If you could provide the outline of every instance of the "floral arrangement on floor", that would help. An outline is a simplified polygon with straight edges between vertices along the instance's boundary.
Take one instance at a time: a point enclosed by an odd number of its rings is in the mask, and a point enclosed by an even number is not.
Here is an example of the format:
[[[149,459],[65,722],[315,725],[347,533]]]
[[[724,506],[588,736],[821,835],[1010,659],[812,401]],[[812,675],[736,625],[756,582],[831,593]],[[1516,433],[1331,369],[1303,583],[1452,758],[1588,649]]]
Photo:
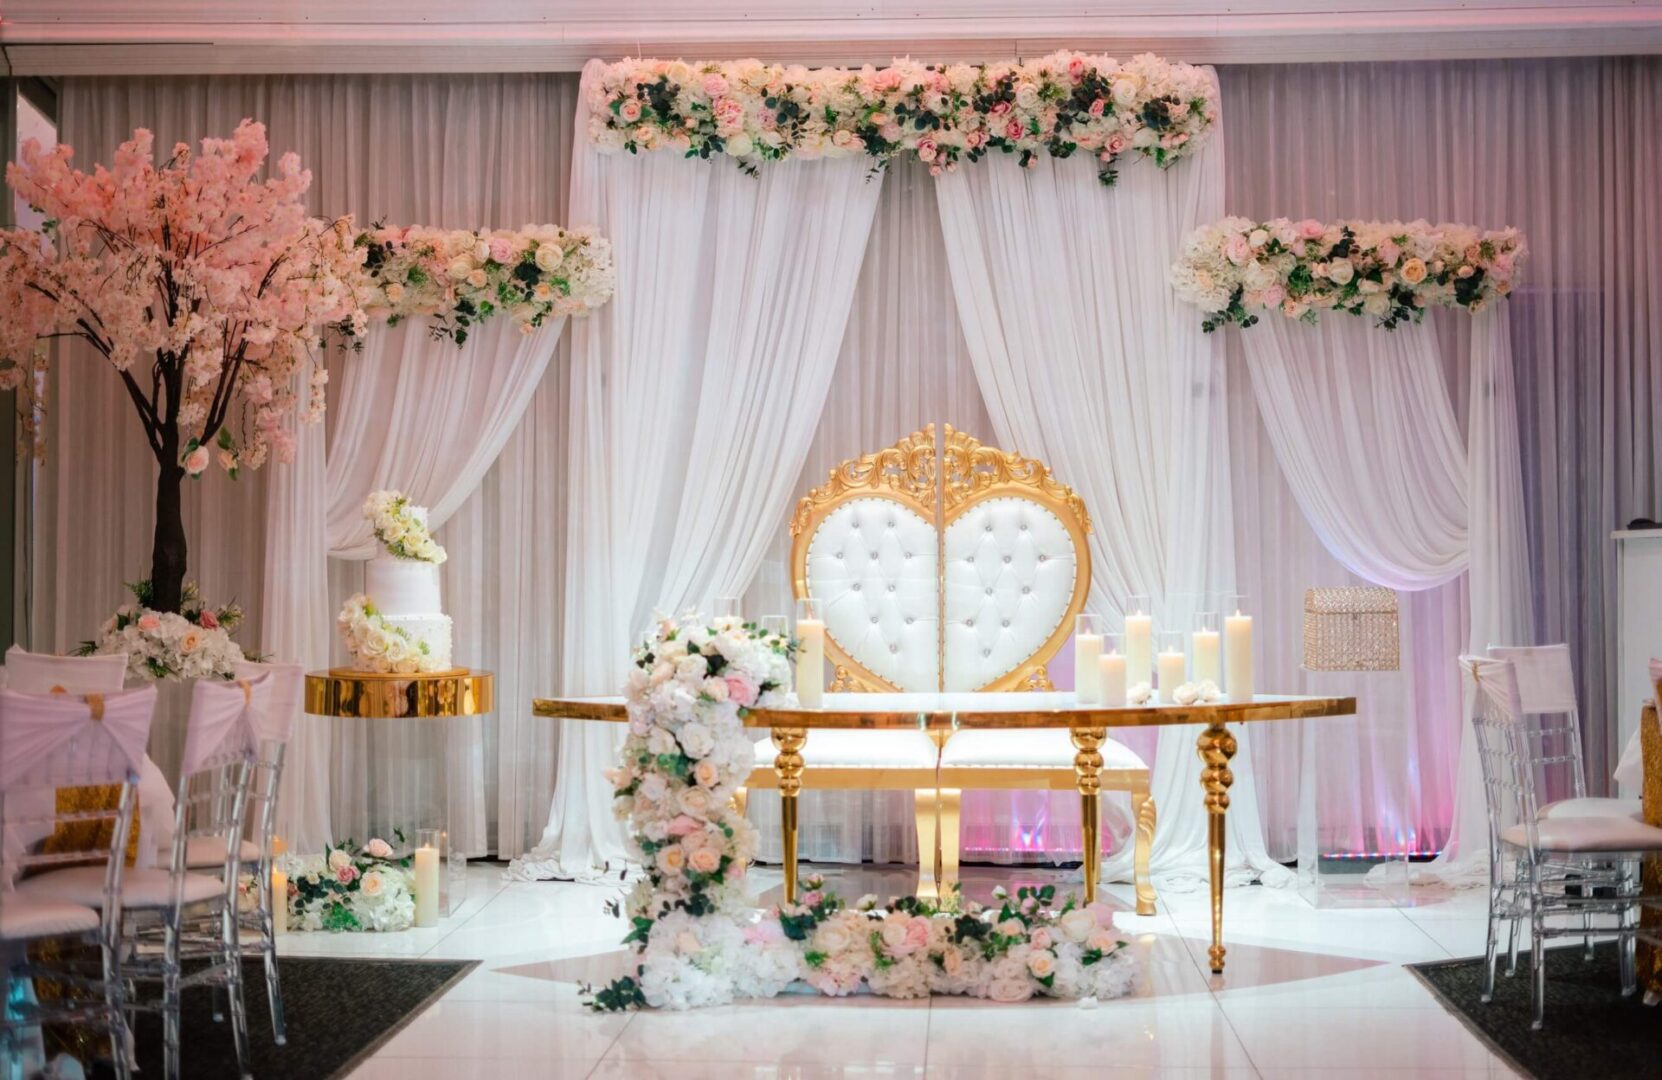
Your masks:
[[[399,558],[441,564],[447,559],[447,552],[431,537],[424,510],[413,507],[405,493],[393,490],[371,492],[363,505],[363,514],[370,523],[375,536],[391,554]]]
[[[591,89],[590,138],[607,151],[676,150],[691,158],[727,154],[751,172],[757,161],[867,155],[880,166],[899,154],[914,154],[937,175],[994,151],[1019,154],[1022,166],[1032,166],[1041,152],[1064,159],[1079,151],[1097,158],[1102,183],[1114,183],[1118,158],[1129,151],[1165,167],[1192,153],[1218,121],[1218,92],[1207,70],[1142,54],[1123,64],[1109,57],[1060,52],[1028,63],[928,64],[902,59],[882,69],[805,68],[750,60],[696,63],[631,58],[605,67]]]
[[[343,845],[327,846],[323,854],[308,856],[286,854],[276,857],[275,866],[287,875],[289,924],[292,929],[306,930],[391,932],[407,929],[414,924],[415,902],[409,856],[395,857],[392,845],[376,837],[359,849],[350,839]],[[401,832],[394,835],[403,844]]]
[[[388,623],[366,594],[359,593],[348,598],[336,620],[345,645],[356,662],[363,670],[383,673],[412,674],[443,670],[438,657],[432,653],[426,641],[414,638],[406,629]]]
[[[203,604],[197,584],[188,582],[183,586],[181,611],[175,614],[151,609],[152,585],[146,580],[127,584],[136,602],[123,605],[101,625],[98,638],[81,642],[76,651],[78,656],[126,654],[130,675],[147,680],[211,678],[233,679],[236,662],[249,657],[231,638],[244,616],[241,608],[234,603],[214,608]]]
[[[806,879],[798,903],[760,911],[742,887],[756,844],[756,832],[731,801],[754,767],[754,740],[742,723],[746,710],[788,701],[794,642],[735,619],[713,621],[687,616],[662,620],[636,651],[626,691],[629,725],[618,768],[610,772],[617,814],[626,819],[645,874],[612,910],[630,921],[625,941],[640,957],[635,973],[587,993],[598,1011],[642,1007],[688,1008],[776,995],[798,980],[827,995],[842,996],[861,989],[898,998],[948,992],[1016,1002],[1036,995],[1107,998],[1125,993],[1136,983],[1136,965],[1114,931],[1111,913],[1100,904],[1081,909],[1071,898],[1057,906],[1054,887],[1019,890],[1013,899],[1001,891],[997,908],[984,908],[951,895],[941,903],[906,896],[880,907],[873,896],[849,906],[816,879]]]
[[[357,236],[354,244],[364,250],[364,267],[375,284],[366,304],[369,314],[385,318],[389,326],[416,314],[429,316],[432,337],[464,344],[470,328],[501,311],[507,314],[528,334],[548,319],[580,314],[609,300],[615,285],[610,242],[587,229],[565,229],[551,225],[528,225],[519,230],[442,230],[420,227],[391,228],[379,224]]]
[[[1207,332],[1231,323],[1248,328],[1257,322],[1258,312],[1272,310],[1313,323],[1322,310],[1372,317],[1385,330],[1419,320],[1428,306],[1461,307],[1475,313],[1512,291],[1515,274],[1527,248],[1519,230],[1480,231],[1467,225],[1392,222],[1291,220],[1282,217],[1265,222],[1231,216],[1191,232],[1184,240],[1182,254],[1170,272],[1170,281],[1179,296],[1207,313],[1202,325]]]

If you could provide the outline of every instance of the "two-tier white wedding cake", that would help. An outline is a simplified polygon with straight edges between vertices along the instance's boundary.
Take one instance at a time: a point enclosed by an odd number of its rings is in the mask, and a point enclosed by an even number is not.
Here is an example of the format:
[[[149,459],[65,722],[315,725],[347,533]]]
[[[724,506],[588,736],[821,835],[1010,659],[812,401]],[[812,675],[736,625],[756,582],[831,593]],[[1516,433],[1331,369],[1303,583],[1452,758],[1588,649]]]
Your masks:
[[[367,499],[364,510],[383,549],[366,565],[365,591],[348,601],[338,621],[355,670],[388,673],[438,672],[452,670],[452,619],[443,613],[438,568],[447,555],[428,533],[426,509],[410,505],[407,498],[398,492],[376,492]]]

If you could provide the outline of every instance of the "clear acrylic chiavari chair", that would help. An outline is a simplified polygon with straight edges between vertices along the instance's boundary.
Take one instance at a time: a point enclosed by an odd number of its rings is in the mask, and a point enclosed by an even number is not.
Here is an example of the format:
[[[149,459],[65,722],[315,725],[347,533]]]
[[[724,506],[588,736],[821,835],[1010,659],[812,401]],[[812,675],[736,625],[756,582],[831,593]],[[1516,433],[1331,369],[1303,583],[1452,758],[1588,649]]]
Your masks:
[[[1530,920],[1533,987],[1533,1027],[1540,1028],[1544,1021],[1546,941],[1552,937],[1588,937],[1590,931],[1617,937],[1624,995],[1636,990],[1634,954],[1638,904],[1659,898],[1642,895],[1638,866],[1643,855],[1662,852],[1662,831],[1629,816],[1610,814],[1554,817],[1539,795],[1542,772],[1578,755],[1579,735],[1567,732],[1561,724],[1526,715],[1511,661],[1469,655],[1460,659],[1472,693],[1472,718],[1485,789],[1490,845],[1490,887],[1483,1001],[1492,999],[1500,924]],[[1593,926],[1599,916],[1614,920],[1611,926]]]
[[[0,859],[0,1062],[24,1069],[27,1032],[48,1024],[72,1024],[108,1033],[113,1070],[121,1079],[132,1075],[131,1040],[127,1023],[119,899],[124,886],[125,858],[133,822],[140,769],[157,699],[153,687],[107,695],[29,694],[8,690],[0,693],[0,817],[9,832]],[[27,878],[13,891],[14,876],[63,872],[81,873],[96,892],[97,903],[82,903],[33,894]],[[117,798],[90,809],[58,809],[57,788],[116,785]],[[77,841],[73,852],[40,852],[18,838],[33,826],[74,831]],[[31,797],[13,802],[46,809],[7,814],[6,798],[17,794]],[[50,993],[34,993],[43,980],[51,985]],[[51,953],[40,952],[43,943],[52,943]]]

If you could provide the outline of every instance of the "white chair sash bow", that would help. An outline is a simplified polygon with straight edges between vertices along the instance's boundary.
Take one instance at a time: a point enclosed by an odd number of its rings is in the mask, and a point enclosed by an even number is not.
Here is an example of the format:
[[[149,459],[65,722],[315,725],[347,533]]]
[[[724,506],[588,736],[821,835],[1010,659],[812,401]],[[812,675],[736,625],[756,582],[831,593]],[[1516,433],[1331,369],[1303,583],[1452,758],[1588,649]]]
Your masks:
[[[201,680],[194,686],[191,712],[182,762],[182,775],[186,777],[240,755],[257,753],[270,700],[273,678],[267,675],[254,680],[241,679],[231,682]]]
[[[142,768],[156,696],[153,685],[139,689],[106,695],[71,696],[26,694],[8,689],[0,693],[0,738],[5,751],[0,754],[0,788],[77,786],[115,782],[138,774]]]

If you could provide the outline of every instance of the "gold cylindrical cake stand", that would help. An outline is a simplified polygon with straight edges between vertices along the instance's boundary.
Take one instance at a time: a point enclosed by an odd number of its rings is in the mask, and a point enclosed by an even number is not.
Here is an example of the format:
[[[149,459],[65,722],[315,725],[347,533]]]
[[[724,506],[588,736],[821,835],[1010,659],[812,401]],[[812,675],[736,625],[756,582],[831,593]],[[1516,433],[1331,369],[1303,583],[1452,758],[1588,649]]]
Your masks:
[[[305,713],[316,716],[371,719],[418,719],[481,715],[494,709],[494,673],[460,668],[444,672],[409,674],[383,674],[337,668],[308,674],[305,681]]]

